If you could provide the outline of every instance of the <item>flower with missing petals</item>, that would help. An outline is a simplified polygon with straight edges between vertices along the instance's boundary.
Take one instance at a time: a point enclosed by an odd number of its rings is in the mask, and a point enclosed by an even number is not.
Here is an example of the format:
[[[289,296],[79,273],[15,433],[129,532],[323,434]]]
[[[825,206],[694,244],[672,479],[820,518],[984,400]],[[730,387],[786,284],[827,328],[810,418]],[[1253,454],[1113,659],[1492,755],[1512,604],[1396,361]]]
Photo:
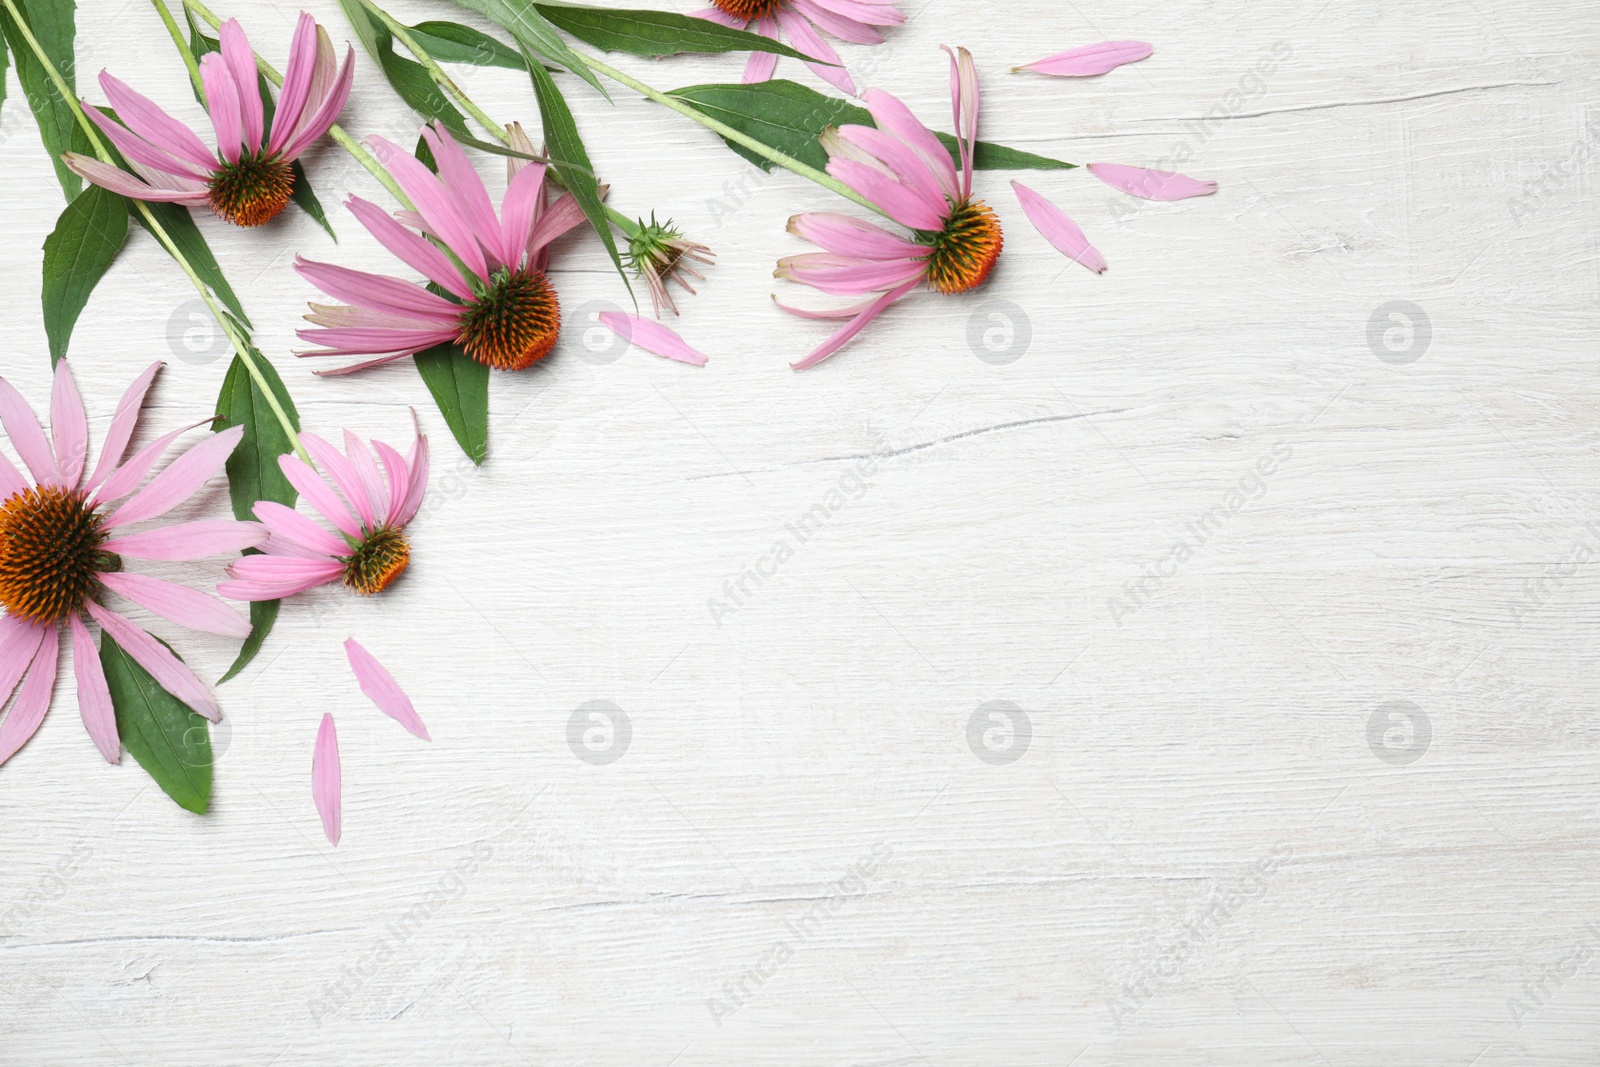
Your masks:
[[[65,153],[65,163],[80,176],[115,193],[144,201],[173,202],[193,207],[207,206],[226,221],[250,228],[275,218],[290,201],[295,180],[291,164],[332,126],[350,94],[353,75],[353,48],[340,67],[327,33],[307,14],[301,14],[292,43],[287,69],[269,132],[266,128],[254,53],[238,21],[230,19],[220,27],[220,52],[206,54],[199,63],[201,81],[216,138],[216,151],[209,149],[195,133],[110,74],[102,71],[99,81],[117,115],[97,107],[85,107],[86,114],[125,157],[134,174],[77,153]]]
[[[780,29],[799,52],[824,62],[807,64],[817,75],[844,92],[854,95],[857,88],[834,49],[816,32],[820,29],[846,42],[875,45],[885,41],[878,28],[902,24],[906,17],[896,6],[899,0],[711,0],[713,8],[696,16],[737,28],[750,30],[778,40]],[[747,83],[765,82],[773,76],[778,58],[775,53],[752,52],[742,79]]]
[[[675,315],[680,314],[668,290],[668,283],[674,281],[692,296],[697,292],[684,277],[687,273],[703,283],[705,277],[696,269],[695,264],[710,265],[715,257],[708,247],[685,239],[672,223],[660,224],[653,215],[649,224],[639,219],[639,232],[630,239],[627,255],[631,268],[648,283],[655,315],[660,318],[663,306]]]
[[[96,464],[86,477],[89,442],[86,411],[65,359],[57,363],[50,407],[50,433],[47,437],[29,406],[10,383],[0,378],[0,423],[31,479],[0,454],[0,695],[0,704],[17,695],[0,727],[0,763],[4,763],[33,736],[48,709],[56,679],[60,630],[70,633],[80,715],[91,738],[108,763],[120,760],[120,739],[107,681],[86,619],[92,621],[173,696],[214,722],[221,714],[204,684],[160,641],[104,602],[115,593],[166,619],[195,630],[243,639],[251,627],[239,613],[214,597],[182,585],[124,569],[125,560],[193,560],[242,550],[260,543],[265,534],[256,524],[229,520],[198,520],[153,527],[143,525],[186,501],[220,471],[244,433],[238,426],[198,441],[146,483],[146,476],[180,434],[202,422],[160,436],[124,460],[146,393],[162,364],[153,364],[129,386],[117,408]]]
[[[318,328],[300,330],[299,337],[325,347],[299,354],[310,357],[372,356],[377,357],[323,374],[342,374],[394,361],[446,342],[458,343],[474,360],[499,370],[522,370],[550,354],[560,333],[560,306],[555,288],[547,275],[550,243],[585,219],[571,192],[548,204],[544,164],[508,158],[508,187],[498,216],[477,170],[441,122],[422,130],[438,166],[437,176],[413,156],[381,137],[368,138],[371,146],[417,209],[393,215],[356,196],[346,202],[353,215],[393,254],[426,277],[445,297],[418,283],[297,258],[296,271],[345,305],[311,305],[313,313],[305,317]],[[532,146],[519,126],[508,127],[513,149],[532,155]]]
[[[336,580],[358,595],[369,596],[385,590],[410,564],[410,544],[403,531],[416,512],[426,491],[429,463],[427,438],[419,431],[407,457],[379,440],[368,444],[346,430],[344,453],[313,433],[302,433],[299,440],[327,477],[328,481],[293,453],[279,456],[279,465],[292,486],[334,528],[332,532],[290,506],[260,500],[252,509],[269,534],[258,553],[240,558],[228,569],[232,579],[217,587],[222,596],[245,601],[277,600]]]

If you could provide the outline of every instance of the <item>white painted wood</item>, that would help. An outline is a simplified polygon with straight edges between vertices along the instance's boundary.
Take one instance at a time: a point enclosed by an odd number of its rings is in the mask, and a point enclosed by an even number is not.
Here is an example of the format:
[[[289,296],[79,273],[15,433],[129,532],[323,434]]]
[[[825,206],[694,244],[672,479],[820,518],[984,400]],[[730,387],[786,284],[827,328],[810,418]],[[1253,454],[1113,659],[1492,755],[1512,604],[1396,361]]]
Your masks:
[[[1221,182],[1217,197],[1165,206],[1127,202],[1082,172],[1026,177],[1076,216],[1112,265],[1101,278],[1062,261],[1026,223],[998,173],[981,180],[1008,227],[1003,267],[976,297],[907,299],[836,360],[800,376],[785,367],[824,335],[771,306],[773,259],[801,248],[782,228],[791,212],[840,206],[796,177],[759,175],[704,133],[619,92],[612,108],[581,87],[571,97],[618,207],[673,216],[721,259],[678,325],[713,361],[700,371],[634,352],[600,363],[571,319],[622,295],[592,238],[558,251],[568,334],[547,366],[493,382],[492,460],[479,471],[459,461],[411,369],[316,381],[289,355],[310,288],[289,269],[295,252],[376,270],[391,264],[340,208],[336,247],[302,216],[247,235],[201,220],[311,426],[404,440],[414,404],[435,432],[437,471],[408,577],[372,604],[320,592],[289,606],[258,665],[223,690],[226,747],[209,816],[178,811],[131,760],[106,768],[78,724],[69,680],[39,736],[0,772],[0,1062],[19,1064],[641,1064],[1590,1065],[1600,1056],[1599,733],[1595,723],[1597,251],[1593,150],[1600,34],[1590,4],[1275,2],[1169,4],[924,3],[887,45],[845,57],[931,120],[948,114],[942,43],[969,43],[981,62],[985,136],[1069,158],[1153,164],[1187,145],[1184,171]],[[187,422],[213,401],[224,367],[189,330],[186,283],[149,240],[136,234],[89,306],[71,353],[100,429],[125,380],[152,358],[169,358],[146,425]],[[6,376],[35,399],[48,387],[36,277],[60,198],[14,82],[2,113]],[[80,4],[83,74],[109,67],[190,122],[203,119],[146,4]],[[366,705],[346,672],[339,642],[354,634],[397,670],[434,734],[425,746]],[[1009,67],[1075,44],[1131,37],[1157,44],[1152,60],[1080,83],[1007,74]],[[344,842],[326,845],[309,798],[310,747],[324,711],[338,715],[346,778]],[[841,488],[849,502],[720,621],[707,606],[787,537],[786,527]],[[620,760],[596,767],[568,749],[568,717],[595,699],[624,708],[633,736]],[[969,745],[969,719],[991,700],[1021,708],[1032,736],[1016,763],[983,762]],[[347,126],[401,137],[415,123],[363,59]],[[1412,363],[1390,363],[1370,317],[1391,300],[1422,308],[1432,336]],[[507,71],[464,71],[461,80],[494,116],[536,121],[530,91]],[[1375,711],[1406,701],[1430,730],[1419,759],[1389,763]],[[324,202],[382,191],[331,146],[308,160]],[[732,57],[621,64],[664,87],[738,76]],[[224,4],[281,61],[296,4]],[[1009,364],[980,360],[968,336],[1006,345],[1005,307],[1032,335]],[[1189,525],[1242,483],[1248,496],[1197,549]],[[214,678],[233,650],[184,634],[183,652]],[[398,17],[471,19],[440,0],[394,0]],[[1125,589],[1194,550],[1134,611]],[[307,5],[345,39],[335,3]]]

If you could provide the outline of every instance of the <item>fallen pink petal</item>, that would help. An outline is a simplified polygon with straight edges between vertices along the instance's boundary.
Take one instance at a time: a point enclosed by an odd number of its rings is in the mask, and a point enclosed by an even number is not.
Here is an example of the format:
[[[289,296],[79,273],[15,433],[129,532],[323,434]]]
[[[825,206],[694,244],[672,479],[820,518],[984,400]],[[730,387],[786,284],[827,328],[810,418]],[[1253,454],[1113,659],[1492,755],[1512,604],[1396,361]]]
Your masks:
[[[597,317],[601,323],[626,340],[649,352],[663,357],[698,366],[707,365],[708,358],[690,346],[673,330],[649,319],[617,312],[601,312]]]
[[[1122,65],[1141,61],[1153,54],[1153,45],[1136,41],[1109,41],[1070,49],[1013,69],[1017,72],[1025,71],[1061,77],[1090,77],[1104,74]]]
[[[1176,173],[1110,163],[1090,163],[1087,168],[1101,181],[1130,195],[1154,201],[1173,201],[1216,193],[1218,187],[1215,181],[1196,179]]]
[[[410,699],[390,673],[355,638],[349,638],[344,645],[350,666],[362,691],[382,712],[401,724],[414,735],[424,740],[432,740]]]
[[[1047,199],[1019,181],[1014,180],[1010,183],[1025,213],[1038,231],[1055,247],[1065,255],[1096,273],[1104,272],[1108,266],[1099,252],[1092,246],[1079,226],[1068,216]]]
[[[342,773],[336,729],[332,715],[325,713],[321,721],[315,742],[312,770],[313,801],[320,816],[327,839],[334,845],[339,844],[342,821]]]

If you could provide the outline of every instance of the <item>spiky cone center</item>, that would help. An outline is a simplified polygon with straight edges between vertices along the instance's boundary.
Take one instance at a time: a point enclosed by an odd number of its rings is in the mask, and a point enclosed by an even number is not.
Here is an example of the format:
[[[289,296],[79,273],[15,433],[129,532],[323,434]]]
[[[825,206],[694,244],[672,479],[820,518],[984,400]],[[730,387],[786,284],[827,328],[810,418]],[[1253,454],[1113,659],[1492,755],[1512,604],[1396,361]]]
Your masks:
[[[293,192],[294,178],[291,164],[277,157],[246,157],[235,163],[223,162],[208,184],[208,199],[213,212],[228,222],[244,227],[258,227],[276,217],[287,205]]]
[[[83,609],[100,586],[98,574],[122,569],[119,557],[100,548],[108,536],[102,520],[83,493],[59,487],[36,486],[17,493],[0,505],[0,605],[7,613],[34,624],[61,624]]]
[[[986,279],[1000,256],[1003,243],[1002,230],[997,216],[982,200],[968,198],[954,207],[942,231],[922,235],[924,242],[930,245],[932,250],[927,259],[926,277],[929,287],[946,294],[960,294],[974,289]]]
[[[782,7],[782,0],[712,0],[713,5],[722,12],[737,19],[750,20],[774,17]]]
[[[398,528],[383,525],[367,533],[350,556],[344,558],[343,584],[357,595],[372,596],[383,591],[408,567],[410,556],[409,542]]]
[[[559,299],[553,285],[542,271],[528,267],[515,271],[503,270],[497,273],[480,296],[464,309],[459,320],[458,342],[472,359],[495,369],[512,371],[524,369],[548,355],[559,337],[560,321]]]

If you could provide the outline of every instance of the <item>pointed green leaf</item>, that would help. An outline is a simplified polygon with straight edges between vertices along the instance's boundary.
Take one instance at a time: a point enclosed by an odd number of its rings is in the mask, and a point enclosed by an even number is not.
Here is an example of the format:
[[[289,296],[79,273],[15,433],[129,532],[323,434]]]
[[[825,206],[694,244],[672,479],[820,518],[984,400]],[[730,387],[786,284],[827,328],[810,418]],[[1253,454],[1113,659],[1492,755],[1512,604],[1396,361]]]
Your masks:
[[[127,206],[123,198],[97,186],[92,186],[65,207],[54,230],[44,242],[42,299],[45,325],[53,365],[66,354],[72,330],[94,287],[106,273],[126,238],[128,223]]]
[[[601,239],[620,276],[631,293],[631,283],[622,261],[601,196],[595,172],[567,103],[548,72],[532,56],[527,56],[529,73],[540,109],[546,148],[561,184],[569,190]]]
[[[509,31],[523,48],[577,74],[609,100],[609,95],[596,76],[570,48],[533,0],[455,0],[459,6],[479,12]],[[529,66],[541,65],[530,58]]]
[[[235,660],[224,675],[217,682],[218,687],[229,681],[254,659],[272,628],[277,618],[282,602],[278,600],[266,601],[255,601],[250,604],[250,615],[252,630],[243,643]]]
[[[67,150],[92,155],[92,149],[68,102],[59,92],[7,11],[0,9],[0,26],[11,47],[19,81],[35,117],[42,141],[51,159],[67,200],[74,200],[82,190],[82,181],[65,166],[60,157]],[[75,5],[73,0],[15,0],[34,36],[68,86],[75,94]]]
[[[457,344],[445,343],[413,355],[415,364],[453,435],[465,454],[476,464],[481,465],[487,457],[489,368],[468,356]]]
[[[549,22],[592,46],[608,51],[619,51],[650,58],[687,53],[722,53],[736,51],[762,51],[811,62],[826,63],[763,35],[729,27],[706,19],[664,11],[599,8],[570,4],[538,3],[537,8]]]
[[[324,209],[316,195],[300,161],[296,159],[290,166],[293,173],[292,201],[326,231],[331,238],[337,240],[337,236],[331,226]]]
[[[101,634],[100,658],[113,704],[119,733],[122,743],[165,793],[182,807],[198,814],[206,813],[211,795],[213,754],[207,720],[162,688],[156,680],[107,634]]]
[[[457,23],[445,21],[427,21],[411,27],[410,31],[418,43],[437,61],[520,70],[526,69],[521,53],[478,30]]]
[[[827,127],[848,124],[874,126],[870,113],[866,109],[791,81],[774,80],[756,84],[712,84],[684,87],[669,92],[709,116],[801,162],[824,170],[828,158],[818,139]],[[992,143],[978,141],[975,147],[974,166],[978,169],[1072,169],[1077,165]],[[764,169],[771,170],[775,163],[742,145],[725,141],[735,152]],[[959,159],[955,140],[950,134],[936,133],[955,159]]]

